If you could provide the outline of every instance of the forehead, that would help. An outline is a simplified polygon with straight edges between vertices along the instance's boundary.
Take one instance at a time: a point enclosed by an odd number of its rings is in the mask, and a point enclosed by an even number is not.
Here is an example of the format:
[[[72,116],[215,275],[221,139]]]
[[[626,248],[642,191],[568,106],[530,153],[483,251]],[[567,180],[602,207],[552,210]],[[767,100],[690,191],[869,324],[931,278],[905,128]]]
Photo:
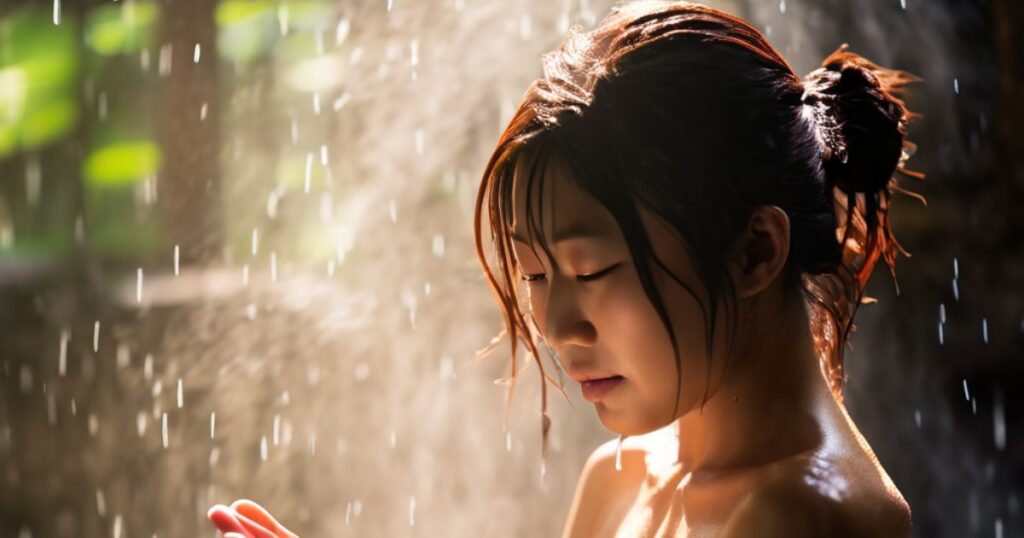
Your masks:
[[[609,233],[615,225],[614,217],[595,197],[580,186],[568,161],[562,152],[551,147],[526,152],[517,158],[511,180],[511,206],[509,228],[514,235],[526,238],[540,231],[547,238],[552,237],[552,233],[568,227],[577,228],[585,227]]]

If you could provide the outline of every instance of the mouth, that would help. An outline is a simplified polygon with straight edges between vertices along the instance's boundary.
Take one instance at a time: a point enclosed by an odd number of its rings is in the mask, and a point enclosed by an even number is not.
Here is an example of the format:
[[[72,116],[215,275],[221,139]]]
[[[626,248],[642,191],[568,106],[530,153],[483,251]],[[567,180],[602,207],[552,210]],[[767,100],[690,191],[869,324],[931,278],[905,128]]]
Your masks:
[[[613,390],[620,385],[625,378],[619,375],[602,378],[598,378],[586,380],[581,382],[581,391],[584,399],[591,402],[596,402],[605,397]]]

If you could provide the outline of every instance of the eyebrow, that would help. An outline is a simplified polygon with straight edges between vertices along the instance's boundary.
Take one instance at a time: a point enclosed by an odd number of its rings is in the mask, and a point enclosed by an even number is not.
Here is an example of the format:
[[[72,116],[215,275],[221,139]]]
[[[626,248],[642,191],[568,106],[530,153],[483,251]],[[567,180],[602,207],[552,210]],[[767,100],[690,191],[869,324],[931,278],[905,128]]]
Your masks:
[[[575,223],[554,232],[552,243],[557,243],[572,239],[587,239],[606,238],[607,234],[586,224]],[[528,240],[513,230],[512,239],[523,244],[529,244]]]

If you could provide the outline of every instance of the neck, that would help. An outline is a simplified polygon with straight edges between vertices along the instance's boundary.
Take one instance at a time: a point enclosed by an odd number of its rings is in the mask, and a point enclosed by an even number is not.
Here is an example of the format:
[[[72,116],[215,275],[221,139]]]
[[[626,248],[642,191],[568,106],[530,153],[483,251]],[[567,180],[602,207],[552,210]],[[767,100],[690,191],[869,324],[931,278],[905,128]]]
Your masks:
[[[820,371],[804,307],[800,300],[786,306],[764,304],[767,313],[774,308],[775,314],[756,316],[766,321],[757,324],[738,347],[714,392],[703,406],[699,405],[679,418],[679,464],[684,471],[693,473],[718,472],[763,464],[805,451],[820,444],[823,437],[820,412],[822,399],[834,400]]]

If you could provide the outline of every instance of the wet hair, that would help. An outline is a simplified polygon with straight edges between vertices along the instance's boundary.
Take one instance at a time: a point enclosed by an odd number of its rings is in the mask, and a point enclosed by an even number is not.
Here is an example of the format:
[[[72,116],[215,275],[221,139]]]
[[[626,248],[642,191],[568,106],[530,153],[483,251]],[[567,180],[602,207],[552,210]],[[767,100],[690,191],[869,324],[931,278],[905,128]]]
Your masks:
[[[899,97],[905,84],[920,80],[906,72],[883,68],[841,46],[802,80],[758,31],[742,19],[702,5],[684,2],[642,1],[616,6],[595,30],[585,33],[574,27],[559,48],[543,57],[543,75],[531,84],[487,164],[477,196],[474,226],[477,253],[504,317],[505,327],[477,357],[490,353],[505,335],[511,343],[510,405],[515,383],[517,341],[522,340],[540,371],[542,384],[542,453],[546,458],[548,429],[546,373],[536,346],[538,328],[523,316],[515,283],[517,270],[511,245],[512,191],[517,166],[527,171],[527,227],[557,268],[529,205],[533,186],[556,153],[568,163],[572,179],[611,213],[623,233],[643,289],[664,325],[673,346],[678,374],[679,350],[669,317],[651,274],[651,262],[657,264],[699,301],[705,318],[709,361],[719,298],[735,313],[735,289],[726,269],[730,247],[744,229],[755,206],[774,205],[785,211],[790,221],[790,251],[782,276],[785,293],[803,295],[811,315],[812,334],[824,374],[835,396],[842,400],[843,346],[854,327],[852,320],[876,261],[884,258],[894,276],[896,253],[908,254],[893,237],[889,217],[890,196],[897,190],[924,201],[922,196],[899,187],[894,171],[919,180],[924,176],[903,166],[915,146],[905,139],[906,125],[914,116]],[[638,203],[662,219],[680,234],[707,295],[707,305],[657,258],[638,214]],[[486,214],[498,270],[492,271],[485,254],[481,224]]]

